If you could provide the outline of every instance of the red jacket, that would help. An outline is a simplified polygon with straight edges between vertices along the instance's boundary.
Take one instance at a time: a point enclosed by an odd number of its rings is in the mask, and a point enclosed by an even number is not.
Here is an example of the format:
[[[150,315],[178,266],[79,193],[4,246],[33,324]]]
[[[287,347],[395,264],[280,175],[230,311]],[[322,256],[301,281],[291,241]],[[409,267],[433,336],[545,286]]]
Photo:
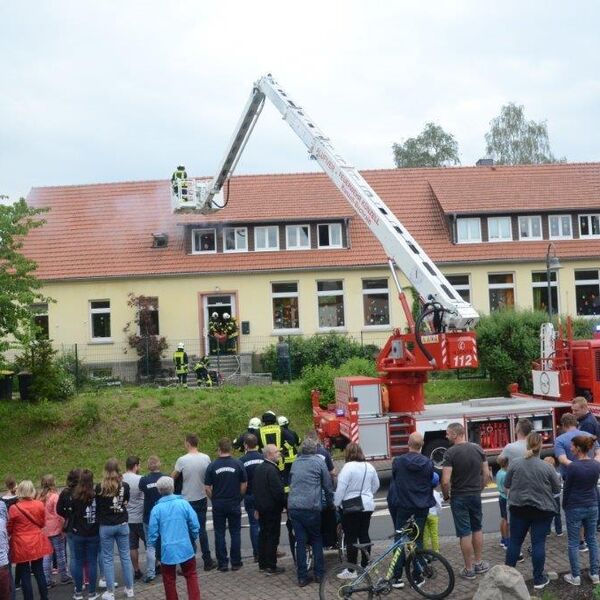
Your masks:
[[[45,524],[45,508],[43,503],[38,500],[21,499],[9,508],[8,530],[10,541],[11,562],[16,563],[29,562],[41,558],[46,555],[52,554],[53,548],[47,537],[42,530]]]

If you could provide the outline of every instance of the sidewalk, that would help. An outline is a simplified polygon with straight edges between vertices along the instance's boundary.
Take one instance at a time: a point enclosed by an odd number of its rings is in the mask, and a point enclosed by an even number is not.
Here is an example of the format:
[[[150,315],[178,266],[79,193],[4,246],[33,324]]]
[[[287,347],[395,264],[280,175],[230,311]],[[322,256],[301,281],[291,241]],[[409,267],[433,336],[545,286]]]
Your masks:
[[[318,587],[315,583],[303,588],[298,587],[293,563],[289,554],[278,562],[287,569],[283,575],[269,577],[258,572],[258,568],[251,558],[245,558],[244,566],[240,571],[224,573],[213,571],[205,574],[201,569],[202,560],[199,560],[201,593],[204,600],[223,600],[233,598],[258,598],[262,600],[292,600],[315,599],[319,597]],[[441,552],[451,563],[457,576],[455,588],[450,597],[453,600],[470,600],[478,587],[481,577],[474,581],[463,580],[457,575],[463,565],[456,538],[442,538],[441,543]],[[562,575],[569,571],[566,536],[559,538],[553,534],[547,539],[546,556],[546,571],[555,571]],[[499,545],[499,536],[495,534],[486,534],[484,556],[492,565],[504,563],[504,552]],[[155,583],[149,585],[139,584],[135,586],[136,598],[144,600],[161,600],[165,597],[162,583],[158,577]],[[517,565],[518,570],[523,574],[530,591],[533,592],[531,562],[524,547],[526,561]],[[414,599],[423,598],[407,586],[404,590],[392,591],[391,597]],[[181,598],[186,598],[185,581],[182,577],[178,577],[178,588]],[[589,554],[581,554],[581,566],[587,573]],[[337,553],[326,552],[326,563],[330,564],[337,559]],[[582,582],[581,591],[589,590],[591,598],[592,587],[590,583]],[[378,542],[375,547],[383,549],[384,543]],[[546,589],[552,591],[553,582]]]

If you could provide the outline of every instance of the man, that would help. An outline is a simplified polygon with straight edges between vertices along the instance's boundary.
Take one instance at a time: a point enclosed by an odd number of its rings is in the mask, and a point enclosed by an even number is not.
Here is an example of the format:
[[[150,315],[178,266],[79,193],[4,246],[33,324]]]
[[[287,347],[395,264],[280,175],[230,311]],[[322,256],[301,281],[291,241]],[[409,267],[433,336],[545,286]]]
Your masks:
[[[184,344],[180,342],[177,347],[177,349],[173,355],[173,359],[175,366],[175,371],[178,379],[178,383],[183,385],[187,384],[188,362],[188,356],[184,349]]]
[[[284,487],[277,464],[280,459],[280,451],[275,445],[269,444],[263,449],[264,461],[256,467],[253,477],[254,503],[258,515],[259,523],[258,562],[260,571],[264,571],[269,575],[276,575],[284,572],[285,568],[277,566],[277,550],[279,542],[281,517],[285,504],[285,498]]]
[[[162,562],[162,577],[166,598],[170,600],[177,600],[178,596],[176,588],[176,566],[181,564],[181,570],[186,580],[188,599],[193,600],[200,600],[200,592],[197,574],[195,554],[192,542],[199,534],[199,524],[196,514],[187,501],[173,494],[174,490],[174,482],[171,477],[163,476],[156,483],[156,488],[160,495],[160,499],[151,511],[148,538],[148,547],[155,547],[160,539]]]
[[[594,415],[589,409],[587,400],[581,396],[573,398],[572,405],[572,413],[577,418],[578,424],[577,428],[581,431],[589,433],[600,439],[600,425]]]
[[[276,344],[277,367],[277,371],[279,382],[283,384],[285,379],[289,384],[291,381],[291,373],[290,350],[288,342],[286,342],[284,336],[279,336],[277,346]]]
[[[390,487],[395,487],[396,503],[396,516],[395,529],[400,530],[408,520],[413,514],[419,529],[419,536],[416,543],[419,548],[423,548],[423,533],[429,510],[435,503],[432,484],[434,469],[432,461],[421,453],[424,442],[422,433],[414,432],[409,435],[408,446],[408,453],[395,457],[392,464],[392,480]],[[394,588],[403,588],[402,571],[404,564],[404,554],[402,554],[395,572]]]
[[[257,439],[255,435],[250,434],[246,436],[244,447],[246,451],[244,455],[240,458],[240,462],[244,465],[247,475],[247,489],[244,498],[244,505],[248,518],[251,544],[253,549],[254,562],[258,562],[259,528],[259,524],[255,514],[255,504],[253,480],[255,472],[258,466],[264,462],[264,456],[257,449]]]
[[[334,464],[330,452],[322,445],[317,432],[313,429],[307,432],[304,439],[312,439],[317,444],[317,448],[316,452],[319,457],[324,461],[332,481],[332,485],[335,484],[336,476],[336,472]]]
[[[333,493],[331,477],[322,459],[316,455],[317,445],[313,439],[308,438],[301,444],[300,453],[292,466],[290,477],[290,491],[288,499],[288,510],[296,539],[296,554],[298,583],[300,587],[304,587],[313,581],[307,571],[306,554],[306,543],[312,544],[315,580],[319,583],[324,574],[324,561],[321,528],[321,512],[323,505],[323,496],[325,506],[330,508],[333,504]]]
[[[139,552],[140,540],[146,545],[146,540],[143,525],[144,494],[139,488],[139,483],[142,477],[139,475],[140,465],[140,459],[136,456],[131,456],[126,459],[126,471],[123,475],[123,481],[129,484],[130,492],[130,497],[127,507],[129,530],[129,545],[131,558],[134,570],[134,576],[136,580],[141,579],[143,576],[139,566]]]
[[[225,533],[228,526],[231,540],[231,571],[238,571],[243,565],[241,558],[241,513],[240,504],[247,487],[247,475],[244,467],[239,460],[232,458],[232,444],[230,438],[220,438],[218,445],[218,458],[210,463],[206,471],[205,480],[206,495],[212,500],[215,547],[219,571],[224,572],[229,571],[229,562],[225,537]]]
[[[515,442],[509,443],[504,447],[500,455],[502,457],[506,458],[509,462],[517,458],[522,458],[526,455],[527,449],[527,437],[533,428],[531,421],[527,419],[522,419],[518,421],[515,430],[517,440]]]
[[[279,424],[283,431],[287,431],[289,433],[290,437],[293,441],[295,447],[298,447],[300,444],[300,440],[298,434],[294,431],[289,428],[289,421],[287,417],[282,415],[277,418],[277,423]]]
[[[206,521],[208,502],[205,489],[205,474],[211,460],[208,455],[198,451],[199,439],[196,434],[187,434],[185,440],[186,454],[177,459],[172,476],[174,480],[181,478],[182,482],[182,496],[189,502],[196,513],[200,526],[199,539],[205,571],[209,571],[215,568],[217,564],[212,560],[206,526]]]
[[[178,165],[171,178],[173,192],[177,195],[180,185],[181,187],[181,192],[182,196],[187,196],[187,178],[188,178],[186,170],[183,165]]]
[[[561,418],[561,425],[564,432],[555,439],[554,452],[555,456],[559,463],[559,467],[562,478],[564,479],[566,475],[566,467],[576,458],[572,451],[572,439],[579,435],[589,436],[591,433],[577,429],[578,422],[576,416],[570,413],[564,413]],[[595,441],[593,449],[590,453],[590,458],[593,457],[597,460],[600,460],[600,446]]]
[[[270,444],[274,444],[280,449],[282,458],[280,459],[279,468],[283,475],[284,479],[284,485],[288,485],[290,467],[296,456],[296,450],[293,437],[289,431],[283,429],[277,422],[277,417],[273,411],[267,411],[262,416],[262,424],[259,430],[259,446],[261,449]]]
[[[0,598],[4,600],[11,597],[11,568],[9,558],[9,541],[7,529],[8,517],[6,504],[4,502],[0,502]]]
[[[251,417],[248,424],[247,430],[234,439],[233,443],[233,447],[240,452],[244,452],[244,444],[246,437],[250,434],[255,435],[258,441],[259,437],[259,432],[261,425],[261,421],[259,417]]]
[[[148,531],[151,511],[160,498],[160,494],[156,486],[159,479],[165,475],[160,470],[161,464],[160,459],[156,456],[150,456],[148,459],[148,475],[141,477],[138,486],[144,496],[143,511],[143,526],[145,538],[148,541]],[[156,578],[156,568],[157,556],[155,551],[155,547],[147,543],[146,550],[146,576],[143,582],[150,583]]]
[[[465,566],[459,574],[464,578],[473,580],[479,574],[487,572],[490,567],[489,562],[482,560],[483,541],[481,492],[490,479],[489,468],[484,452],[479,445],[466,441],[464,426],[459,423],[451,423],[447,429],[447,437],[452,445],[446,452],[443,465],[442,480],[442,490],[445,501],[449,499],[455,527]]]

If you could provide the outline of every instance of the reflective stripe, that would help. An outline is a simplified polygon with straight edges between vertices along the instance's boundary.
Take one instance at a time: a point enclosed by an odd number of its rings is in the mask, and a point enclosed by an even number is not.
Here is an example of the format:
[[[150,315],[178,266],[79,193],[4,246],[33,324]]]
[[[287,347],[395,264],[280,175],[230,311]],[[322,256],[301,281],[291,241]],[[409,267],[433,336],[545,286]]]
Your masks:
[[[175,363],[175,369],[177,374],[184,374],[188,372],[188,365],[184,363],[185,352],[181,350],[177,350],[173,355],[173,359]]]

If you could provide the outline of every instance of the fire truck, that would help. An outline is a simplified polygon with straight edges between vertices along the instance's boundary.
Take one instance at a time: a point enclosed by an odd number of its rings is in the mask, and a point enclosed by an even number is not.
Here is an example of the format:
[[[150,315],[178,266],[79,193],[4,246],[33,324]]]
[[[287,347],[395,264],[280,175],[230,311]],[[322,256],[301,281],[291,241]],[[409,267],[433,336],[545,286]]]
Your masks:
[[[556,333],[551,323],[543,325],[540,337],[540,359],[532,368],[534,395],[524,395],[513,385],[509,397],[476,399],[460,403],[425,405],[424,386],[430,372],[479,367],[474,328],[480,318],[473,306],[465,302],[412,236],[355,168],[346,162],[306,112],[269,74],[256,81],[222,160],[212,181],[195,179],[177,181],[172,192],[172,208],[179,212],[197,211],[207,214],[224,207],[223,189],[232,174],[267,99],[271,102],[308,149],[310,158],[316,160],[345,198],[368,226],[388,255],[388,264],[405,318],[405,326],[394,330],[376,359],[378,377],[343,377],[335,380],[336,402],[322,408],[317,389],[312,394],[313,423],[325,445],[343,448],[350,441],[359,443],[370,460],[389,459],[407,451],[408,436],[414,431],[422,432],[425,440],[424,452],[439,466],[448,445],[445,435],[447,425],[460,421],[466,428],[469,440],[479,444],[493,457],[510,441],[514,441],[518,419],[529,418],[542,436],[546,447],[552,446],[561,414],[568,410],[574,394],[585,394],[599,403],[592,408],[600,415],[600,339],[573,341],[570,324]],[[422,300],[422,307],[418,318],[414,319],[398,277],[399,269]]]

